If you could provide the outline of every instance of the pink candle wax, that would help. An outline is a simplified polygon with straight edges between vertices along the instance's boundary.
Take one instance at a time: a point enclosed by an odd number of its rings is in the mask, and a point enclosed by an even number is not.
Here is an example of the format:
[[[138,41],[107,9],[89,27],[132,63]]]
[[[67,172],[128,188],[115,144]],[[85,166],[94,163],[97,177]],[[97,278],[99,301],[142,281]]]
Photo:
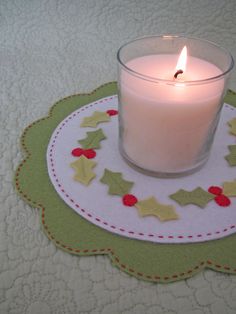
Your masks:
[[[212,127],[212,122],[220,106],[224,82],[223,78],[209,82],[205,81],[199,84],[191,84],[192,81],[203,80],[220,75],[222,72],[218,67],[206,61],[188,55],[187,70],[174,81],[175,68],[179,55],[148,55],[142,57],[136,58],[130,61],[126,64],[128,68],[142,75],[142,78],[133,72],[132,74],[122,68],[120,81],[121,99],[123,110],[122,114],[123,118],[123,148],[127,156],[139,167],[153,171],[177,172],[191,168],[195,164],[198,157]],[[143,76],[159,79],[156,81],[149,79],[144,79]],[[165,81],[169,79],[171,83]]]

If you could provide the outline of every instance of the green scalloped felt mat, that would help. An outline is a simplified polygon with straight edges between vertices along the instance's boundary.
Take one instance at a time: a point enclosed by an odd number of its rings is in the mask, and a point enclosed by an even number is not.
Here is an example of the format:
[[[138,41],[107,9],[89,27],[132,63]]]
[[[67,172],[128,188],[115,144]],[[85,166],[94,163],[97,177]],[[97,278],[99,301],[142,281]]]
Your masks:
[[[169,282],[188,278],[206,267],[226,273],[236,274],[236,234],[217,240],[193,244],[159,244],[126,238],[110,233],[90,223],[76,213],[61,200],[49,180],[46,162],[46,152],[49,140],[54,129],[67,115],[86,104],[107,96],[117,94],[117,88],[116,81],[104,85],[89,94],[81,94],[68,97],[59,101],[52,107],[48,116],[33,123],[25,129],[21,139],[22,148],[26,152],[26,157],[17,168],[14,181],[17,191],[24,200],[32,206],[40,209],[42,225],[47,236],[60,248],[68,252],[79,255],[87,255],[104,254],[108,255],[114,265],[118,266],[122,270],[141,279],[158,282]],[[229,91],[226,97],[226,102],[236,106],[236,95],[233,91]]]

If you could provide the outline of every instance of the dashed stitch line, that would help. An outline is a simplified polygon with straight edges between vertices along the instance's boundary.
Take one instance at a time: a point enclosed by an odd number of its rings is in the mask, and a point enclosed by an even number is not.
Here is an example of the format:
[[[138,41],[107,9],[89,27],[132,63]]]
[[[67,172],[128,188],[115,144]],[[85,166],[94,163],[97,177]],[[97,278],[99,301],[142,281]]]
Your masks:
[[[73,199],[65,190],[65,189],[59,181],[56,175],[56,171],[54,167],[53,153],[55,148],[56,140],[61,131],[68,122],[69,122],[70,118],[75,117],[81,113],[81,112],[98,104],[106,102],[112,99],[116,98],[116,96],[111,96],[95,102],[91,104],[85,106],[80,109],[69,116],[61,125],[53,138],[52,143],[49,150],[50,154],[50,161],[51,169],[57,185],[60,190],[71,203],[80,211],[83,216],[93,222],[98,225],[105,225],[112,230],[118,230],[123,233],[127,235],[134,235],[139,236],[140,239],[145,239],[146,237],[150,238],[167,239],[190,239],[206,237],[211,237],[215,235],[223,234],[231,230],[236,228],[236,225],[232,225],[220,231],[218,229],[217,231],[194,235],[168,235],[168,236],[157,234],[146,234],[142,232],[137,232],[113,225],[111,225],[107,222],[103,221],[98,217],[90,213],[88,209],[81,209],[79,204],[76,203]],[[234,110],[236,109],[231,106],[226,105],[226,107]]]
[[[144,273],[138,272],[135,270],[122,263],[122,267],[119,259],[111,248],[94,249],[90,249],[83,250],[72,247],[64,244],[56,239],[51,232],[45,221],[45,214],[46,210],[43,205],[34,201],[22,190],[20,185],[19,178],[22,168],[26,162],[31,158],[31,154],[26,145],[24,141],[27,133],[30,128],[36,124],[51,117],[53,109],[56,104],[60,102],[59,100],[55,105],[51,108],[49,116],[36,121],[31,124],[25,129],[23,134],[21,138],[21,142],[22,146],[27,154],[27,157],[21,162],[16,171],[15,180],[16,189],[19,193],[25,200],[31,204],[35,205],[37,208],[41,208],[41,215],[42,223],[44,227],[45,231],[49,238],[53,240],[55,244],[62,248],[67,249],[71,252],[80,254],[81,253],[103,253],[107,254],[116,262],[118,266],[126,271],[131,274],[154,281],[159,281],[163,280],[166,281],[170,279],[170,278],[175,279],[182,277],[186,275],[192,274],[192,268],[184,273],[176,274],[171,275],[162,277],[157,275],[149,275]],[[229,272],[236,272],[236,270],[226,265],[221,265],[217,264],[217,266],[211,261],[209,260],[206,262],[203,261],[194,267],[194,270],[198,270],[205,267],[209,266],[213,267],[217,267]],[[68,97],[62,100],[67,99],[73,97],[74,95]],[[96,89],[92,94],[99,89]],[[230,227],[235,227],[234,225]],[[109,83],[104,85],[111,84]]]

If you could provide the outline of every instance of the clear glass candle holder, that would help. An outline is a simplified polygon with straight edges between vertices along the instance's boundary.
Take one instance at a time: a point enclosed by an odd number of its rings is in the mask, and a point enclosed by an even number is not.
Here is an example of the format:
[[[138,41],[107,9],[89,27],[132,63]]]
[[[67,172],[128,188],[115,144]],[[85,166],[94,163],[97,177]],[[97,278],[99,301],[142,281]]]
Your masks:
[[[169,36],[154,36],[137,39],[122,46],[117,53],[118,63],[118,88],[119,110],[119,140],[120,152],[127,162],[135,168],[148,174],[164,177],[174,177],[189,174],[201,168],[208,158],[218,123],[229,78],[230,73],[233,69],[234,63],[232,56],[224,49],[211,42],[199,39],[167,35]],[[182,70],[182,65],[176,66],[183,46],[187,46],[187,56],[186,69]]]

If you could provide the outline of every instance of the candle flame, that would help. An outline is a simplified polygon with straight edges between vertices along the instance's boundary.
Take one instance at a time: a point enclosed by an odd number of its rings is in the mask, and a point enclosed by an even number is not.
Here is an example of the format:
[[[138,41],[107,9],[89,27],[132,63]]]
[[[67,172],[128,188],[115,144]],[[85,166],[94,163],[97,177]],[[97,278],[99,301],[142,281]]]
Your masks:
[[[184,72],[186,70],[187,54],[187,49],[185,45],[181,52],[179,57],[178,60],[176,67],[176,71],[181,70]]]

